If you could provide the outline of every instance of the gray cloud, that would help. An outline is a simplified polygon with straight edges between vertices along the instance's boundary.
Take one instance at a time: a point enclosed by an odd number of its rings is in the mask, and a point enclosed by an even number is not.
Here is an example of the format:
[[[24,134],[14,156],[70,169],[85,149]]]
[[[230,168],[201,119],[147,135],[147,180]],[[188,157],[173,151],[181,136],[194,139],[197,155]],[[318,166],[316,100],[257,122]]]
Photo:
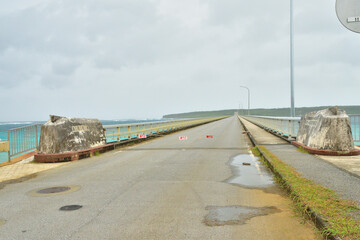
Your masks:
[[[52,65],[52,70],[54,74],[62,75],[67,76],[72,74],[78,68],[79,64],[73,63],[71,59],[64,59],[66,60],[58,61],[58,60],[53,62]]]
[[[9,102],[6,110],[10,114],[0,115],[0,120],[45,120],[50,113],[72,116],[96,117],[104,119],[160,117],[164,114],[175,112],[232,108],[247,104],[247,94],[239,85],[245,85],[252,89],[252,107],[289,107],[289,5],[288,1],[188,0],[82,0],[78,1],[62,0],[15,0],[11,2],[0,0],[2,6],[0,12],[0,101]],[[358,53],[360,36],[343,28],[336,18],[334,1],[316,1],[304,0],[295,2],[295,54],[296,106],[360,104],[355,97],[360,86],[358,62],[360,57]]]

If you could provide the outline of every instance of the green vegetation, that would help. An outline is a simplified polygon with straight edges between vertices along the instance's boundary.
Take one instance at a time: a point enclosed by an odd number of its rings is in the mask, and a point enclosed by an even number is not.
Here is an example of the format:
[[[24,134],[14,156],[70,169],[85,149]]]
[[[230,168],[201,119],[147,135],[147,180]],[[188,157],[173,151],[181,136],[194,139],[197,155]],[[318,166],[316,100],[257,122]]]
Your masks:
[[[290,196],[294,201],[298,210],[305,216],[310,217],[309,209],[311,209],[322,217],[326,221],[328,225],[321,233],[325,236],[332,234],[346,240],[360,239],[360,211],[355,202],[344,200],[339,198],[336,192],[317,184],[310,180],[303,177],[291,167],[284,163],[280,160],[263,146],[257,146],[264,153],[271,164],[270,168],[276,173],[274,174],[282,177],[278,179],[289,191]],[[253,149],[254,154],[260,155],[259,151]]]
[[[259,151],[257,147],[253,147],[252,149],[251,147],[251,150],[254,155],[254,156],[261,157],[261,153]]]
[[[229,110],[206,111],[191,112],[187,113],[172,114],[164,115],[163,118],[195,118],[208,117],[232,115],[236,112],[240,111],[239,112],[240,115],[246,115],[248,110],[240,109],[242,110],[236,109],[227,109]],[[250,109],[250,115],[271,116],[276,116],[285,117],[290,115],[290,108],[275,108],[271,109]],[[296,115],[301,116],[309,112],[316,111],[328,108],[331,106],[320,106],[318,107],[308,107],[296,108]],[[349,114],[360,114],[360,106],[339,106],[339,108],[345,110]]]
[[[297,151],[304,153],[309,153],[307,150],[300,146],[300,147],[297,148]]]
[[[94,154],[94,156],[99,156],[100,154],[100,152],[99,151],[95,151]]]

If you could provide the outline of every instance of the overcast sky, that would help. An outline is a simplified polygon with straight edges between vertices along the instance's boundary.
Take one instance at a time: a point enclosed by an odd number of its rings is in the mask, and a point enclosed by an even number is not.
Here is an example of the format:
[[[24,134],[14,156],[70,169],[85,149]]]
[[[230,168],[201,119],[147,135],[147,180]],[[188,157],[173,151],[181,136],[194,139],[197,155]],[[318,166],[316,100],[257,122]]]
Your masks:
[[[289,54],[289,0],[261,1],[227,0],[38,0],[0,0],[0,121],[21,120],[47,120],[49,114],[78,117],[87,117],[103,119],[158,118],[165,114],[182,112],[226,109],[247,107],[247,92],[239,86],[244,85],[251,89],[251,108],[290,107]],[[295,24],[295,103],[297,107],[327,105],[360,105],[360,35],[345,29],[336,18],[335,0],[294,0]]]

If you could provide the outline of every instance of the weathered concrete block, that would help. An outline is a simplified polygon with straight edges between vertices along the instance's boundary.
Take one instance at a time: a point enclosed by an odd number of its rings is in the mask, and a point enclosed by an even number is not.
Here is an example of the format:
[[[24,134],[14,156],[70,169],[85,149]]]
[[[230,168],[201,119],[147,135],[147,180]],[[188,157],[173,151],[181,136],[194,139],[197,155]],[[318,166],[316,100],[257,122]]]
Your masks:
[[[297,137],[297,142],[309,147],[322,150],[339,151],[349,151],[354,150],[354,145],[350,123],[349,117],[344,110],[339,110],[338,107],[334,107],[327,109],[309,113],[302,117]]]
[[[53,154],[69,152],[81,150],[99,146],[106,144],[104,130],[102,125],[100,121],[95,119],[72,118],[55,116],[50,115],[50,120],[42,126],[39,147],[39,154]]]

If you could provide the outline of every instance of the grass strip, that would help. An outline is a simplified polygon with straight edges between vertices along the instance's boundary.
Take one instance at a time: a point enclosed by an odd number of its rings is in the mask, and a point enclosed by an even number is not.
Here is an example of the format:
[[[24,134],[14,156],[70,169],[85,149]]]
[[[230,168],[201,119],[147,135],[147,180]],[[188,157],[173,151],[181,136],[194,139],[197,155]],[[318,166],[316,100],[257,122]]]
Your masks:
[[[297,148],[297,151],[304,153],[309,153],[307,150],[300,146],[300,147]]]
[[[342,199],[338,196],[336,192],[332,190],[317,184],[310,180],[303,177],[291,167],[280,160],[263,146],[257,146],[269,162],[265,161],[274,172],[278,179],[289,192],[290,196],[295,202],[296,208],[301,211],[304,216],[311,217],[309,209],[319,215],[327,223],[321,233],[326,237],[329,236],[336,236],[345,240],[351,240],[360,239],[360,210],[355,202]],[[254,154],[261,155],[258,149],[253,149]]]

